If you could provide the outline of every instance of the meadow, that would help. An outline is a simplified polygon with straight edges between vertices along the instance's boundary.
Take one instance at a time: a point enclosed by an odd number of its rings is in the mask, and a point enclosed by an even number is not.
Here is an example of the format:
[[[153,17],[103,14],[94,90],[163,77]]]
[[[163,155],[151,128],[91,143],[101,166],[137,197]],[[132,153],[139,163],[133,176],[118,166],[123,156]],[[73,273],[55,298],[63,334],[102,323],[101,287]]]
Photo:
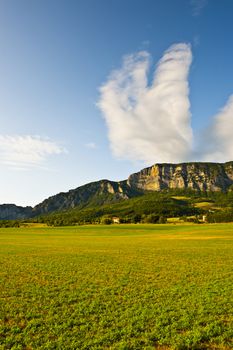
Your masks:
[[[0,229],[0,282],[1,286],[0,303],[0,349],[115,349],[119,350],[136,349],[218,349],[233,349],[233,275],[232,271],[233,249],[233,224],[175,225],[141,225],[97,225],[55,228],[51,227],[13,228]]]

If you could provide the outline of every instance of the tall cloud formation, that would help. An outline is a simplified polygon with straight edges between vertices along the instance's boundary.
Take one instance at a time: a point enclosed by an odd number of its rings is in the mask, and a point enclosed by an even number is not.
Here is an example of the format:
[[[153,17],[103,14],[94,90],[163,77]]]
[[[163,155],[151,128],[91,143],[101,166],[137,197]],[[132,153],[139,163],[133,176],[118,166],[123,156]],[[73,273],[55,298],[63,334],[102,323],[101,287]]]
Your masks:
[[[231,95],[228,100],[226,104],[213,119],[212,125],[208,129],[205,133],[205,138],[203,148],[204,150],[202,159],[206,161],[220,161],[218,162],[233,160],[233,139],[232,135],[233,131],[233,95]]]
[[[148,80],[147,75],[150,61],[150,57],[148,53],[144,51],[134,55],[126,56],[121,69],[115,71],[110,75],[109,79],[100,89],[101,96],[98,105],[102,112],[107,124],[109,131],[109,138],[114,155],[120,158],[130,159],[134,161],[139,160],[149,164],[155,162],[163,162],[188,160],[191,151],[192,143],[192,132],[190,124],[191,115],[190,113],[188,74],[192,59],[192,55],[190,45],[184,43],[180,43],[172,46],[167,50],[157,66],[153,80],[151,85],[148,85]]]
[[[188,75],[192,59],[190,44],[180,43],[172,46],[166,51],[156,67],[152,84],[148,84],[148,73],[150,62],[150,55],[145,51],[124,57],[122,68],[112,72],[108,80],[100,89],[100,98],[98,105],[108,126],[110,144],[114,155],[120,158],[135,161],[142,161],[148,165],[158,162],[178,162],[195,160],[200,161],[227,161],[233,159],[233,139],[232,135],[233,127],[233,94],[229,99],[227,103],[213,119],[212,123],[205,131],[204,136],[194,150],[193,145],[193,138],[191,126],[191,116],[190,109]]]
[[[39,136],[32,136],[28,135],[24,136],[14,136],[0,135],[0,163],[1,163],[15,169],[22,169],[24,170],[36,167],[41,167],[46,160],[48,156],[64,153],[65,151],[62,147],[55,143],[55,142],[48,139],[44,139]]]

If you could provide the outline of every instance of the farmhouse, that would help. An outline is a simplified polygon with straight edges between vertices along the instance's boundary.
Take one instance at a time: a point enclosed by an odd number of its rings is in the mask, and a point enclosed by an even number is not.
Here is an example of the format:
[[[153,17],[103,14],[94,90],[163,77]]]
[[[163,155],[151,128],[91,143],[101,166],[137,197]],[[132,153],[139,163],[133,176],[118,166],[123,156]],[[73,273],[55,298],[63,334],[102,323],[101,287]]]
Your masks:
[[[118,217],[113,217],[112,220],[113,224],[119,224],[120,222],[120,218]]]
[[[207,222],[207,215],[203,215],[202,217],[202,221],[205,222]]]

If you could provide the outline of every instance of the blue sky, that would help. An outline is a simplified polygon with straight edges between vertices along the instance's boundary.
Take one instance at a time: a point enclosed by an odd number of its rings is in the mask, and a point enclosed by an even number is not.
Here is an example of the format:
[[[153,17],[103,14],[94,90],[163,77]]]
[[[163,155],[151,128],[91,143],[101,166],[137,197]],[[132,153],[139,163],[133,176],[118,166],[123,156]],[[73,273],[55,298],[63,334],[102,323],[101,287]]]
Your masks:
[[[106,178],[114,180],[124,179],[131,173],[156,162],[171,161],[201,160],[220,161],[233,160],[233,145],[231,138],[233,127],[233,101],[229,98],[233,93],[233,48],[232,44],[233,28],[232,16],[233,4],[231,0],[216,1],[211,0],[50,0],[0,0],[0,111],[1,124],[0,141],[0,169],[1,173],[0,202],[22,205],[34,205],[51,195],[77,187],[88,182]],[[169,92],[164,87],[165,81],[169,86]],[[145,85],[144,76],[149,78]]]

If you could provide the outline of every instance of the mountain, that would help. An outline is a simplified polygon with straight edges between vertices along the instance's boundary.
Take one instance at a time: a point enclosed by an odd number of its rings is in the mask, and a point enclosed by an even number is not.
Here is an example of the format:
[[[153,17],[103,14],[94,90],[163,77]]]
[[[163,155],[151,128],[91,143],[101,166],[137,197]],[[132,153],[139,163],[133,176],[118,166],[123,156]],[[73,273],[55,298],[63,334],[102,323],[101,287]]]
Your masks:
[[[33,208],[33,215],[37,215],[46,214],[51,212],[64,210],[73,208],[77,207],[81,209],[85,207],[95,206],[99,206],[104,204],[108,204],[117,202],[137,196],[139,194],[139,190],[133,189],[129,186],[128,186],[126,181],[115,182],[107,180],[99,180],[101,181],[94,182],[87,184],[65,193],[60,193],[45,200]]]
[[[145,191],[160,191],[166,189],[189,189],[203,191],[219,191],[226,192],[233,183],[233,162],[221,163],[208,163],[194,162],[192,163],[170,164],[156,164],[150,167],[144,169],[137,173],[130,175],[127,181],[127,183],[130,188]]]
[[[60,211],[68,210],[74,208],[81,210],[85,208],[98,207],[103,205],[115,203],[143,195],[149,192],[154,192],[167,191],[176,189],[185,190],[193,190],[203,192],[209,191],[212,192],[226,192],[233,189],[233,162],[221,163],[211,163],[191,162],[193,163],[169,164],[156,164],[150,167],[144,169],[137,173],[130,175],[128,179],[123,181],[117,182],[105,180],[90,183],[67,192],[61,193],[48,198],[33,208],[29,207],[21,207],[11,204],[0,205],[0,219],[24,219]]]
[[[0,220],[18,220],[25,219],[31,217],[33,212],[33,208],[31,207],[23,207],[12,204],[2,204],[4,205],[0,205]]]

